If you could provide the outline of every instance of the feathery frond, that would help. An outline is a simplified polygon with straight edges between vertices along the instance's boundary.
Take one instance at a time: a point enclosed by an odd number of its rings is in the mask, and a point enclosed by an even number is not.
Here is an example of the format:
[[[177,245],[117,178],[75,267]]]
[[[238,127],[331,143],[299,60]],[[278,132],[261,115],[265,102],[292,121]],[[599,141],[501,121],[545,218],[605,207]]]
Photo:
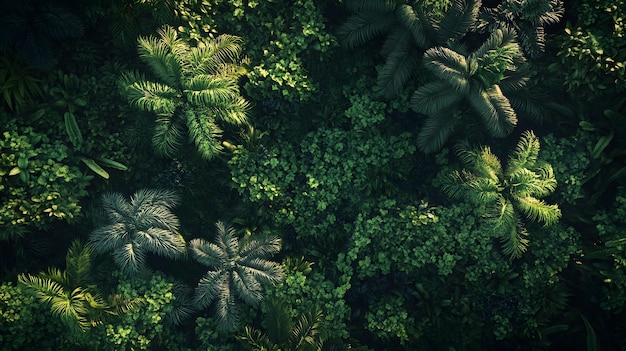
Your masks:
[[[458,115],[461,111],[455,110],[450,111],[442,111],[434,113],[428,116],[417,137],[417,144],[420,150],[425,153],[431,153],[440,150],[453,132],[458,122]]]
[[[426,51],[423,58],[425,67],[435,74],[436,76],[450,84],[457,92],[459,94],[466,95],[469,89],[469,67],[465,57],[448,48],[442,47],[436,47]]]
[[[470,104],[478,113],[483,120],[485,126],[493,137],[504,137],[510,134],[517,123],[517,117],[507,98],[503,94],[498,86],[494,85],[488,90],[484,90],[476,88],[468,95]]]
[[[394,23],[395,19],[387,13],[382,14],[378,12],[363,12],[352,15],[343,23],[339,29],[338,34],[339,39],[343,46],[347,48],[352,48],[361,45],[378,36],[390,30]]]
[[[528,233],[525,227],[520,222],[516,222],[518,223],[510,228],[507,234],[501,237],[502,247],[503,253],[509,255],[511,260],[519,258],[527,251],[529,240],[527,239]]]
[[[450,84],[445,81],[439,80],[427,83],[419,87],[413,94],[410,101],[412,109],[418,112],[431,115],[441,112],[446,109],[450,108],[461,100],[464,96],[457,93]]]
[[[185,114],[189,131],[189,134],[201,156],[205,159],[211,159],[221,152],[223,149],[219,140],[221,139],[222,131],[214,121],[201,111],[187,110]]]
[[[538,137],[535,135],[533,131],[524,131],[521,136],[514,151],[509,158],[507,169],[512,170],[522,168],[533,168],[536,162],[537,162],[540,149],[540,145]]]
[[[155,150],[158,155],[170,157],[175,157],[181,148],[186,135],[186,126],[183,119],[177,116],[173,115],[171,116],[159,116],[155,122],[154,133],[152,137],[152,143]]]
[[[516,203],[522,213],[530,220],[544,223],[546,225],[550,225],[556,223],[561,216],[561,212],[557,205],[553,205],[547,204],[543,201],[531,196],[524,197],[515,197]]]
[[[481,3],[481,0],[454,0],[451,8],[446,13],[445,17],[438,23],[437,38],[439,44],[444,45],[450,41],[457,41],[465,35],[476,22]]]

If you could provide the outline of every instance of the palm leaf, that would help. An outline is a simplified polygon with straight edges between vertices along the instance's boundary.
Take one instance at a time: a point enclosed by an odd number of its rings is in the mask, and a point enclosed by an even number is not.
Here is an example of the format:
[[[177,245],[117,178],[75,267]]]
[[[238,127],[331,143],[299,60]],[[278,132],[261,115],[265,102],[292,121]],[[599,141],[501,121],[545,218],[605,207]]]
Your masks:
[[[450,41],[457,41],[463,37],[476,22],[481,4],[481,0],[454,0],[453,4],[444,17],[438,24],[437,39],[439,44],[444,44]]]
[[[248,267],[242,266],[238,266],[232,271],[231,276],[232,281],[231,283],[239,298],[250,305],[255,306],[263,299],[262,286],[257,278],[258,274]]]
[[[150,227],[145,230],[137,231],[134,241],[136,244],[147,248],[147,251],[152,252],[157,255],[169,258],[178,258],[182,256],[186,253],[186,243],[180,234],[174,233],[169,229],[165,229],[156,227]]]
[[[508,47],[514,51],[516,56],[521,55],[521,51],[518,44],[515,40],[515,31],[504,28],[500,28],[492,32],[489,38],[476,50],[471,55],[477,59],[481,58],[489,52],[494,50],[498,50],[499,48]]]
[[[348,10],[352,12],[392,12],[395,8],[397,6],[398,0],[346,0],[345,5]]]
[[[68,285],[75,286],[88,285],[89,282],[92,281],[90,272],[91,268],[91,249],[89,245],[84,245],[78,240],[74,240],[68,250],[66,257],[66,270]]]
[[[142,110],[168,116],[173,114],[178,104],[176,101],[178,92],[169,86],[160,83],[148,81],[143,75],[132,72],[127,72],[122,74],[120,81],[121,87],[129,102],[134,106]]]
[[[419,15],[417,11],[412,6],[404,4],[397,7],[395,11],[395,16],[398,20],[398,21],[410,34],[418,48],[424,49],[430,47],[430,41],[426,34],[427,33],[422,22],[424,17]]]
[[[413,94],[410,101],[411,106],[414,111],[426,114],[427,115],[432,115],[439,113],[450,115],[452,114],[448,111],[443,110],[450,108],[457,103],[463,98],[463,95],[459,94],[451,85],[444,81],[439,80],[427,83],[419,87]]]
[[[229,257],[227,253],[222,248],[218,246],[213,243],[208,242],[203,239],[192,239],[189,243],[189,248],[193,258],[205,265],[212,268],[219,266],[223,264],[228,261]]]
[[[266,258],[275,254],[279,252],[281,248],[281,239],[275,236],[264,236],[266,237],[252,239],[243,245],[239,253],[242,258],[247,259],[251,259]]]
[[[456,90],[458,94],[465,95],[469,92],[469,74],[470,69],[464,56],[450,49],[443,47],[437,47],[426,50],[423,59],[426,68],[433,72],[437,76],[448,83]]]
[[[177,38],[177,31],[167,25],[157,30],[160,38],[152,37],[140,37],[138,40],[139,46],[138,51],[141,59],[150,67],[157,77],[163,81],[167,85],[174,87],[180,86],[182,72],[180,63],[178,60],[179,55],[189,49],[188,47],[181,39]]]
[[[228,281],[228,272],[224,270],[220,270],[216,271],[208,271],[200,280],[195,290],[194,299],[199,308],[205,308],[211,305],[211,303],[223,293],[224,289],[228,289],[229,284]]]
[[[497,84],[486,90],[475,88],[470,92],[469,97],[470,103],[482,119],[485,126],[492,136],[497,137],[504,137],[510,134],[517,123],[517,117],[507,98],[503,95]]]
[[[215,106],[213,105],[223,106],[227,105],[238,96],[238,85],[231,79],[216,78],[208,75],[196,75],[186,82],[184,91],[190,103],[197,106]]]
[[[520,168],[532,168],[537,162],[540,149],[540,145],[539,138],[533,133],[535,132],[529,130],[523,132],[518,142],[515,150],[509,158],[507,169],[509,171],[513,171]]]
[[[547,204],[543,201],[531,196],[527,196],[525,197],[515,197],[517,204],[517,206],[526,217],[531,220],[544,223],[546,225],[556,224],[561,216],[561,212],[557,205],[553,205]]]
[[[140,270],[144,267],[145,263],[145,254],[144,250],[136,246],[132,243],[126,243],[121,246],[115,251],[113,251],[113,257],[114,261],[122,271],[129,274],[134,275],[138,274]]]
[[[390,39],[398,39],[400,42],[394,45],[390,52],[388,52],[385,63],[378,72],[377,85],[386,97],[390,97],[400,92],[405,83],[410,79],[417,64],[417,52],[410,46],[408,42],[402,42],[401,39],[390,35],[385,43],[386,46]],[[400,35],[404,35],[405,40],[409,37],[405,32],[401,32]]]
[[[259,259],[246,259],[239,262],[244,271],[256,280],[260,281],[263,284],[273,284],[277,283],[281,281],[284,275],[283,271],[282,266],[275,262]]]
[[[303,314],[295,325],[294,325],[290,339],[290,344],[294,346],[295,349],[300,349],[305,345],[313,346],[318,350],[322,348],[322,343],[319,337],[321,330],[321,325],[323,321],[323,313],[319,310],[317,310],[313,313],[307,313]]]
[[[395,21],[394,17],[389,15],[382,15],[378,12],[365,12],[352,15],[341,25],[338,31],[338,37],[343,46],[347,48],[352,48],[365,43],[379,35],[388,31],[391,29]]]
[[[420,150],[425,153],[431,153],[440,150],[454,131],[458,122],[457,115],[459,112],[455,110],[451,111],[441,111],[428,116],[417,137],[417,145]]]
[[[527,251],[528,244],[529,242],[527,238],[528,234],[526,230],[520,222],[510,228],[508,233],[501,238],[502,242],[502,248],[504,253],[510,256],[511,260],[522,257],[523,253]]]
[[[116,250],[123,246],[126,243],[131,240],[130,235],[125,224],[121,223],[114,223],[116,224],[109,225],[96,229],[90,233],[90,242],[94,251],[98,253],[103,253]]]
[[[224,70],[225,66],[238,65],[242,52],[242,48],[243,42],[241,38],[233,35],[222,34],[213,40],[202,42],[200,46],[192,48],[186,57],[189,61],[186,70],[193,73],[194,75],[201,74],[208,74],[212,75],[221,74]]]
[[[246,326],[244,330],[244,334],[237,336],[237,339],[244,343],[248,345],[252,351],[279,351],[281,350],[280,346],[274,343],[271,338],[264,334],[260,331],[252,327]]]
[[[220,297],[215,304],[217,328],[223,331],[233,331],[239,323],[240,319],[240,310],[231,291],[229,289],[225,288],[220,291]]]
[[[161,116],[156,120],[155,129],[152,139],[152,143],[157,154],[169,157],[174,157],[180,149],[185,138],[185,130],[186,126],[183,122],[182,119],[174,115],[170,116]]]
[[[217,156],[223,149],[220,141],[222,133],[222,131],[215,122],[204,114],[191,110],[187,110],[185,113],[190,137],[193,141],[198,151],[203,158],[209,160]]]

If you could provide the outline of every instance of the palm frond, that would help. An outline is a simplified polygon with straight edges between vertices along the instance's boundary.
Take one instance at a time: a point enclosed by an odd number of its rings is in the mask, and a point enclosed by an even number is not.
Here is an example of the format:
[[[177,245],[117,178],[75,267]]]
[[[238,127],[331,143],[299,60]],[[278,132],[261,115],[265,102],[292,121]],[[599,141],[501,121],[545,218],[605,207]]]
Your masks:
[[[243,266],[238,266],[232,272],[231,283],[239,298],[250,305],[255,306],[263,299],[262,286],[257,278],[256,274],[250,268]]]
[[[239,266],[243,268],[246,273],[263,284],[275,284],[281,281],[284,277],[284,273],[281,265],[275,262],[261,259],[247,259],[245,260],[241,260]]]
[[[295,346],[295,349],[300,349],[307,345],[313,346],[315,349],[320,350],[322,346],[322,343],[320,339],[321,327],[323,320],[323,314],[319,309],[312,313],[306,313],[301,316],[296,324],[294,325],[290,339],[290,343]]]
[[[390,30],[395,22],[395,17],[388,15],[382,15],[377,12],[365,12],[352,15],[341,25],[338,31],[338,37],[342,45],[347,48],[353,48],[365,43],[379,35],[384,33]]]
[[[209,242],[203,239],[197,238],[199,239],[192,239],[189,243],[189,248],[193,258],[206,266],[213,268],[223,264],[228,261],[229,257],[226,251],[219,246]]]
[[[272,342],[271,338],[264,334],[260,330],[247,326],[246,326],[244,330],[244,334],[237,336],[238,340],[248,345],[252,351],[279,351],[281,350],[280,346]]]
[[[521,54],[521,50],[515,39],[517,34],[512,30],[499,28],[492,32],[490,36],[478,49],[473,52],[472,56],[479,59],[486,55],[489,51],[497,50],[500,48],[507,47],[511,48],[511,56],[515,55],[516,56]]]
[[[443,47],[437,47],[426,50],[423,59],[425,67],[431,71],[437,76],[451,85],[459,94],[463,95],[467,94],[469,87],[469,83],[470,69],[464,56],[450,49]]]
[[[220,270],[216,271],[208,271],[200,280],[194,294],[194,300],[199,308],[205,308],[211,305],[212,302],[221,295],[226,288],[227,290],[229,285],[228,280],[228,272],[224,270]]]
[[[395,0],[348,0],[344,2],[346,7],[349,11],[356,12],[392,12],[395,8],[399,1]]]
[[[174,115],[170,116],[159,116],[156,121],[154,133],[152,139],[152,143],[157,154],[169,157],[174,157],[180,149],[185,139],[185,132],[186,125],[184,124],[182,119]]]
[[[89,236],[89,241],[93,249],[97,253],[103,253],[116,250],[131,240],[129,231],[124,223],[116,223],[98,228],[91,232]]]
[[[263,325],[265,328],[267,337],[276,344],[280,345],[284,345],[288,343],[293,326],[293,322],[291,317],[292,313],[292,308],[284,299],[276,298],[271,298],[266,304],[267,308],[263,316]]]
[[[144,188],[135,192],[133,196],[131,196],[130,203],[134,208],[142,209],[156,207],[162,207],[166,209],[172,209],[180,204],[181,198],[178,192],[171,189],[159,188]]]
[[[228,79],[223,79],[217,78],[207,75],[196,75],[186,82],[184,91],[190,103],[197,106],[210,106],[217,105],[222,106],[227,105],[238,96],[238,86],[235,81]]]
[[[457,41],[460,39],[475,25],[481,4],[481,0],[454,0],[451,8],[447,11],[445,16],[438,24],[437,39],[439,44],[443,45],[450,41]]]
[[[220,141],[222,133],[222,131],[214,121],[205,114],[192,110],[186,110],[185,114],[187,121],[189,135],[195,144],[198,151],[203,158],[209,160],[219,155],[223,148]]]
[[[223,121],[232,125],[238,126],[247,125],[248,123],[248,112],[250,108],[250,104],[245,99],[240,96],[236,97],[225,105],[220,106],[218,105],[209,107],[204,109],[205,112],[212,116],[215,121]]]
[[[507,169],[509,172],[520,168],[532,168],[537,162],[540,149],[540,142],[538,137],[530,129],[522,133],[520,138],[514,151],[509,158]]]
[[[450,111],[443,111],[447,109],[450,109],[464,97],[460,94],[450,84],[445,81],[438,80],[438,81],[429,82],[419,87],[413,94],[410,101],[411,107],[414,111],[429,115],[433,115],[437,113],[451,115]]]
[[[62,285],[50,279],[40,277],[28,274],[20,274],[18,277],[18,282],[25,287],[28,292],[32,294],[45,303],[51,303],[54,298],[64,298],[68,296]]]
[[[517,123],[517,117],[507,98],[503,94],[498,86],[496,84],[487,90],[475,88],[470,92],[469,97],[470,103],[482,119],[485,126],[492,136],[497,137],[504,137],[510,134]]]
[[[123,272],[133,275],[137,275],[140,271],[145,265],[145,253],[143,249],[137,246],[132,243],[127,243],[113,251],[113,257],[114,261]]]
[[[532,91],[525,90],[520,92],[506,94],[509,99],[512,106],[518,115],[541,123],[552,117],[554,113],[552,112],[550,107],[554,105],[554,103],[550,101],[548,96]]]
[[[235,300],[234,296],[229,289],[223,289],[220,293],[220,298],[216,301],[215,305],[217,328],[218,330],[227,331],[231,331],[235,330],[240,320],[240,309]]]
[[[560,0],[526,0],[521,2],[518,12],[522,20],[524,20],[538,26],[544,26],[558,23],[564,13],[563,2]]]
[[[204,41],[197,47],[191,49],[187,58],[189,61],[189,67],[188,71],[197,74],[217,74],[222,71],[225,65],[238,65],[242,54],[242,49],[243,41],[239,36],[223,34],[212,40]]]
[[[249,241],[244,245],[242,247],[239,253],[241,257],[245,259],[249,259],[266,258],[275,254],[279,252],[281,248],[281,238],[274,236],[265,236],[260,238],[255,238]]]
[[[122,74],[120,81],[121,88],[127,99],[132,105],[142,110],[156,113],[160,115],[172,115],[177,107],[178,92],[170,86],[155,82],[148,81],[144,76],[138,73],[131,72],[127,72]]]
[[[395,16],[400,24],[408,31],[417,47],[423,50],[430,46],[430,41],[427,35],[423,22],[424,16],[420,16],[419,11],[412,6],[406,4],[398,6],[395,12]]]
[[[177,55],[172,51],[176,50],[176,45],[180,45],[184,42],[175,39],[168,43],[163,38],[159,39],[154,37],[140,37],[138,40],[138,50],[140,57],[152,70],[155,75],[167,85],[171,87],[178,87],[181,81],[182,71]]]
[[[169,258],[179,258],[186,253],[186,244],[181,235],[170,230],[156,227],[151,227],[144,230],[137,231],[134,242],[138,245],[145,247],[147,251],[151,252],[157,255]]]
[[[66,270],[68,285],[77,286],[89,285],[88,283],[92,281],[91,276],[91,247],[83,244],[78,240],[74,240],[71,245],[66,255]]]
[[[502,248],[504,253],[510,256],[510,260],[520,258],[527,249],[529,241],[527,238],[528,234],[524,226],[518,221],[515,226],[514,224],[505,235],[501,237],[502,244]]]
[[[106,215],[109,222],[114,223],[120,222],[125,220],[133,211],[132,206],[120,193],[114,192],[102,194],[101,201],[101,207]]]
[[[417,137],[417,145],[420,150],[425,153],[431,153],[440,150],[454,131],[458,122],[457,114],[461,113],[457,110],[453,110],[451,111],[442,111],[434,113],[428,116]]]
[[[173,282],[172,292],[174,296],[174,300],[172,303],[172,310],[166,314],[165,321],[174,325],[180,325],[192,316],[196,309],[192,297],[193,290],[187,285],[177,280]]]
[[[406,43],[397,43],[388,54],[385,62],[378,72],[377,82],[377,86],[386,97],[390,97],[400,92],[405,83],[410,79],[418,61],[417,56],[417,52]],[[393,38],[390,35],[388,39]],[[408,38],[407,34],[404,38]]]
[[[532,221],[541,222],[547,225],[555,224],[561,216],[561,212],[557,205],[552,205],[548,204],[543,201],[531,196],[527,196],[525,197],[515,197],[518,207],[525,216]]]

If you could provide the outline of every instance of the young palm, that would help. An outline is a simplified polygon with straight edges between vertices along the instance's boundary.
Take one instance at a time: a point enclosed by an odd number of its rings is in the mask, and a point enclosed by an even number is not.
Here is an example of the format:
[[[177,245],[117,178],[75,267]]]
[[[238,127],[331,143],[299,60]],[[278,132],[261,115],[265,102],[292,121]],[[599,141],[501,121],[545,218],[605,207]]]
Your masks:
[[[195,292],[195,301],[199,307],[204,308],[210,306],[215,300],[216,315],[218,326],[224,330],[232,330],[238,325],[238,307],[235,299],[240,299],[249,304],[256,305],[262,300],[263,296],[262,288],[264,284],[273,284],[279,282],[283,276],[282,268],[278,263],[267,260],[268,257],[280,251],[280,239],[272,236],[259,238],[253,238],[241,243],[233,228],[221,222],[216,222],[217,234],[215,243],[208,242],[202,239],[194,239],[189,242],[192,257],[201,263],[211,268],[200,281]]]
[[[517,116],[505,92],[521,88],[527,80],[519,70],[525,60],[515,39],[514,33],[506,30],[496,30],[477,50],[466,56],[460,47],[458,51],[445,47],[435,47],[426,51],[423,60],[426,67],[438,78],[418,88],[412,96],[411,105],[414,110],[428,116],[424,126],[418,136],[418,145],[423,152],[431,152],[439,150],[454,130],[465,104],[469,105],[480,117],[488,132],[495,137],[504,137],[510,133],[517,122]]]
[[[534,58],[539,56],[544,52],[545,42],[545,26],[556,24],[560,20],[564,13],[563,1],[559,0],[504,0],[495,8],[483,8],[480,15],[482,22],[478,29],[482,32],[491,32],[497,28],[506,28],[515,31],[522,47],[527,55]]]
[[[59,317],[70,329],[72,336],[79,336],[85,331],[102,323],[106,318],[123,313],[136,306],[139,300],[130,301],[118,295],[110,296],[106,299],[101,296],[91,277],[91,250],[89,246],[82,245],[79,241],[75,241],[69,249],[66,258],[66,270],[64,271],[54,268],[49,269],[46,273],[41,273],[37,275],[23,274],[18,277],[19,282],[29,292],[38,298],[41,302],[49,304],[53,315]]]
[[[136,274],[144,267],[146,254],[149,252],[170,258],[176,258],[186,254],[186,244],[179,232],[179,219],[170,210],[178,204],[179,198],[175,192],[162,189],[144,189],[137,191],[128,202],[120,193],[110,193],[102,196],[102,207],[108,220],[109,224],[95,230],[90,235],[90,241],[96,253],[113,252],[114,260],[122,271],[131,274]]]
[[[378,87],[387,97],[399,92],[412,75],[424,50],[436,45],[442,45],[460,40],[475,23],[480,5],[480,0],[427,1],[405,0],[348,0],[345,5],[353,13],[339,29],[339,38],[344,45],[349,48],[361,45],[382,34],[387,34],[381,52],[385,57],[385,63],[381,68],[378,75]]]
[[[443,186],[444,192],[455,198],[467,198],[484,210],[484,216],[490,223],[496,236],[502,239],[504,252],[512,258],[519,258],[526,251],[528,244],[527,231],[522,221],[522,217],[529,221],[550,225],[556,223],[561,216],[561,212],[557,205],[550,205],[540,199],[552,193],[555,189],[557,183],[551,166],[538,160],[539,140],[532,131],[526,131],[522,135],[515,150],[509,158],[507,168],[503,170],[500,162],[496,156],[492,154],[490,148],[485,146],[477,150],[471,149],[467,143],[460,144],[456,152],[467,168],[460,171],[454,171],[446,180]]]
[[[321,336],[321,328],[324,318],[322,313],[318,310],[300,315],[295,324],[291,316],[291,308],[282,301],[273,301],[269,303],[268,310],[264,315],[265,332],[249,326],[245,326],[244,334],[237,337],[250,351],[278,351],[282,350],[305,351],[323,351],[324,341]],[[337,349],[347,349],[347,347]]]
[[[221,150],[222,123],[233,125],[245,125],[247,121],[247,112],[249,105],[239,93],[238,78],[242,75],[241,56],[241,39],[230,35],[221,35],[214,39],[200,42],[197,47],[193,47],[177,36],[177,31],[168,25],[158,30],[159,37],[138,38],[140,58],[152,69],[156,80],[149,80],[144,75],[133,72],[124,74],[121,80],[122,90],[132,105],[142,110],[155,113],[157,117],[153,141],[153,145],[159,154],[171,157],[178,153],[185,139],[185,133],[192,139],[201,156],[206,159],[214,158]]]

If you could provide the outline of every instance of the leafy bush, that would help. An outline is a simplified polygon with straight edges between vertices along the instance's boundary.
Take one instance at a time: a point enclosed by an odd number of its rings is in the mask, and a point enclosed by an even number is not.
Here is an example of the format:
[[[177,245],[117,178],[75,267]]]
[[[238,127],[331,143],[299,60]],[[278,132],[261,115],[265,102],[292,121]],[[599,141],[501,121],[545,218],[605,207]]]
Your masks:
[[[35,132],[31,127],[20,129],[5,116],[1,116],[5,124],[5,130],[0,141],[0,191],[2,202],[0,209],[0,238],[6,238],[31,229],[41,229],[55,220],[74,221],[82,209],[78,201],[87,194],[86,189],[92,176],[84,175],[68,158],[69,149],[59,141],[51,141],[47,135]]]

